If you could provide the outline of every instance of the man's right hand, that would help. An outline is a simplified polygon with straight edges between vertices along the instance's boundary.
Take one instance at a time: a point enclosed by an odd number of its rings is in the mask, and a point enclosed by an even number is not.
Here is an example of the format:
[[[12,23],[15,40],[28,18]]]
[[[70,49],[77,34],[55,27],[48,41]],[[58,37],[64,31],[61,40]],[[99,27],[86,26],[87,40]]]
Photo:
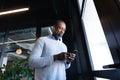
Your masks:
[[[66,60],[67,58],[67,56],[66,52],[64,52],[54,55],[54,61],[57,60]]]

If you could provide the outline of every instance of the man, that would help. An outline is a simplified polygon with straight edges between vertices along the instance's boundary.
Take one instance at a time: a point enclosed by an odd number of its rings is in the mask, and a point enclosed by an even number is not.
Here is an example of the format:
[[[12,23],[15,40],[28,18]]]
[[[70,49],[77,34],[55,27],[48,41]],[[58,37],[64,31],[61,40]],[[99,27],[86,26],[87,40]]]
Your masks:
[[[70,67],[70,63],[74,60],[75,56],[75,54],[71,53],[67,53],[67,49],[66,45],[62,42],[62,37],[66,30],[66,25],[64,21],[60,20],[59,21],[58,20],[54,26],[54,29],[52,35],[47,36],[45,37],[41,37],[37,40],[32,52],[30,56],[29,61],[30,67],[35,69],[35,74],[34,72],[35,78],[35,80],[66,80],[66,74],[65,69],[69,68]]]

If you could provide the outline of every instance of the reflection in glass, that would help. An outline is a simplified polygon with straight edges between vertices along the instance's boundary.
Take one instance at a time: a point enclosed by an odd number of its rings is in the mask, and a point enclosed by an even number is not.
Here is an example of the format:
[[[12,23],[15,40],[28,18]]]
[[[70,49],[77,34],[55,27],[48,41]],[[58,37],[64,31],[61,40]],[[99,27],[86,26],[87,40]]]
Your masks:
[[[6,48],[4,53],[8,55],[2,57],[4,58],[2,60],[1,58],[1,63],[4,64],[9,64],[9,63],[12,59],[9,58],[9,56],[14,56],[20,58],[24,58],[24,59],[28,57],[30,54],[35,43],[36,37],[36,28],[27,28],[29,29],[24,29],[9,31],[8,41],[3,43],[4,39],[4,34],[6,33],[0,33],[0,53],[1,51],[2,46],[4,43]],[[44,27],[42,28],[41,29],[41,36],[46,36],[50,34],[52,34],[52,27]],[[0,55],[2,56],[4,54]]]

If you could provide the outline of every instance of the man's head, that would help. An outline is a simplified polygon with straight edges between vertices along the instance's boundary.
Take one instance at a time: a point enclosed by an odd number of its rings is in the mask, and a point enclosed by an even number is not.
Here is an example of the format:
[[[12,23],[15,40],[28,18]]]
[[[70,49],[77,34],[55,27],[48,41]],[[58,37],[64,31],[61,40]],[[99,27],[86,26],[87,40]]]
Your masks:
[[[57,37],[57,38],[62,37],[66,30],[66,25],[64,21],[60,20],[58,20],[54,26],[53,35]]]

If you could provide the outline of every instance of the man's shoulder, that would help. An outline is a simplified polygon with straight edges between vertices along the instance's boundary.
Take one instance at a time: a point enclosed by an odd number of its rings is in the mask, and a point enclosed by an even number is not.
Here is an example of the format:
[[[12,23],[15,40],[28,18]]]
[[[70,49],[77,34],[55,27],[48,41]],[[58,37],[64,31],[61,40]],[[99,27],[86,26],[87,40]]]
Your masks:
[[[43,37],[38,37],[41,39],[45,39],[49,36],[41,36]]]
[[[48,36],[41,36],[43,37],[39,37],[38,40],[39,41],[43,40],[44,41],[48,39]]]

